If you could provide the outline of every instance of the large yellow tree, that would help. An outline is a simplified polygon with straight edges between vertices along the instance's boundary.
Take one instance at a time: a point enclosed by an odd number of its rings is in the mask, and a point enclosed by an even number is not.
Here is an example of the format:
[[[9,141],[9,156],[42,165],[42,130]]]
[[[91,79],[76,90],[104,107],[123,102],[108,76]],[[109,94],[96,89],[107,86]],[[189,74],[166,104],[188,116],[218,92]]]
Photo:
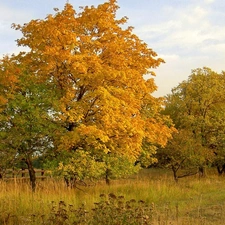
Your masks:
[[[153,74],[150,69],[158,67],[164,60],[157,58],[157,54],[133,33],[132,27],[123,28],[128,18],[116,19],[116,12],[119,7],[115,0],[111,0],[96,7],[85,7],[78,13],[73,9],[72,5],[67,3],[62,11],[56,10],[55,15],[48,15],[44,20],[33,20],[22,26],[14,24],[14,28],[23,32],[23,37],[17,41],[19,46],[29,47],[29,51],[20,53],[17,57],[19,62],[29,69],[33,76],[38,77],[38,81],[48,86],[54,98],[53,107],[49,113],[54,114],[53,121],[60,122],[65,129],[65,133],[59,133],[59,137],[55,144],[59,150],[74,151],[78,149],[83,149],[94,154],[110,154],[126,155],[135,160],[144,151],[149,158],[156,149],[149,146],[164,146],[171,135],[173,128],[168,126],[169,118],[160,114],[163,99],[156,98],[151,95],[157,88],[153,78],[146,80],[143,76],[147,74]],[[143,148],[143,142],[150,143],[148,148]]]

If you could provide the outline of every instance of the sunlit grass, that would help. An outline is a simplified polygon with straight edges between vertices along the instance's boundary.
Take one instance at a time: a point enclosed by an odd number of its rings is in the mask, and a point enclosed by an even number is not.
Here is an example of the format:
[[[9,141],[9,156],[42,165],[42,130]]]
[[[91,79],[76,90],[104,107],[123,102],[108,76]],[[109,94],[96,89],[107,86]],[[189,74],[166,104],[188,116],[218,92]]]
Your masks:
[[[191,224],[196,220],[195,224],[223,224],[225,217],[224,208],[225,210],[225,186],[224,177],[219,177],[215,174],[210,174],[205,178],[200,179],[196,176],[182,179],[175,183],[170,173],[163,170],[154,169],[144,170],[139,174],[128,179],[115,180],[111,182],[110,186],[106,185],[103,180],[93,186],[87,187],[79,187],[83,190],[73,189],[68,189],[62,180],[49,179],[44,181],[38,181],[36,193],[32,193],[28,182],[12,181],[8,182],[0,181],[0,221],[7,221],[7,217],[24,218],[34,215],[40,217],[43,215],[51,215],[52,205],[56,205],[61,201],[78,209],[83,204],[86,210],[91,211],[97,202],[99,202],[99,195],[113,193],[118,196],[125,196],[126,199],[144,200],[149,207],[153,205],[156,209],[155,216],[160,220],[172,221],[176,224],[182,221],[182,224]]]

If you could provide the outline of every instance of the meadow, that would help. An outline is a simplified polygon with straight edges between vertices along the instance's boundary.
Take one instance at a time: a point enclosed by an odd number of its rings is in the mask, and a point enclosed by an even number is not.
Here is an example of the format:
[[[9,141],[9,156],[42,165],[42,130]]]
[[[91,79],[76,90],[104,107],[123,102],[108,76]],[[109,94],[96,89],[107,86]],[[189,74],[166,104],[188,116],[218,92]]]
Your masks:
[[[64,225],[77,224],[81,225],[90,224],[95,225],[99,224],[110,225],[131,224],[170,225],[168,224],[181,225],[191,224],[199,225],[212,224],[216,225],[224,224],[225,216],[225,184],[224,177],[219,177],[214,170],[208,172],[207,176],[201,179],[197,176],[188,177],[180,179],[178,183],[174,182],[173,177],[171,172],[160,169],[147,169],[141,171],[139,174],[126,179],[113,180],[110,185],[106,185],[104,181],[100,181],[87,187],[79,187],[83,190],[75,189],[69,189],[61,179],[55,179],[51,178],[38,181],[36,193],[32,193],[29,183],[18,180],[4,181],[0,181],[0,224],[7,225],[45,225]]]

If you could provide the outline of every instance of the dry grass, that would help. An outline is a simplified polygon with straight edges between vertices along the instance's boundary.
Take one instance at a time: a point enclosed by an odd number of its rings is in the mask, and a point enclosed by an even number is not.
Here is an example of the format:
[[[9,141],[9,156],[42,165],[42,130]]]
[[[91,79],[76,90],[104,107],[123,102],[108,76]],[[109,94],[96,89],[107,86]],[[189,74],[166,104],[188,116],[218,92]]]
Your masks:
[[[43,181],[38,181],[36,193],[34,195],[30,189],[29,183],[16,181],[4,182],[0,182],[0,224],[75,224],[75,222],[80,217],[81,223],[76,224],[101,224],[100,220],[107,219],[107,224],[192,224],[224,224],[225,214],[225,186],[224,177],[217,177],[216,174],[209,174],[206,178],[199,180],[197,176],[183,179],[176,183],[168,172],[161,170],[152,169],[142,171],[139,175],[126,179],[113,181],[111,186],[107,186],[102,181],[91,187],[83,187],[83,191],[66,188],[65,183],[61,180],[50,179]],[[108,196],[109,193],[113,193],[117,197],[115,203],[107,205],[108,200],[104,200],[107,207],[96,210],[96,203],[100,203],[99,207],[103,205],[100,195]],[[118,206],[120,204],[117,196],[124,196],[126,201],[135,200],[135,204],[131,205],[130,209],[126,211]],[[142,216],[147,216],[145,219],[135,216],[137,211],[143,212]],[[105,215],[112,214],[111,210],[115,214],[113,218]],[[145,201],[140,207],[139,201]],[[81,216],[83,213],[86,220]],[[90,212],[85,215],[85,211]],[[88,222],[88,216],[91,218]],[[60,216],[57,215],[60,211]]]

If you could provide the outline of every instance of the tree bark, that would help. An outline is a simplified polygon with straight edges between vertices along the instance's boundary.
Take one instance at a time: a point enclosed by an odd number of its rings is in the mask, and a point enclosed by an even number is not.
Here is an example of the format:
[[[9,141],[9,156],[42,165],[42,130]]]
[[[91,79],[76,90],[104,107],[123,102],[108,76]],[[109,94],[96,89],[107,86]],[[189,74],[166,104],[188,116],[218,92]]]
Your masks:
[[[173,176],[176,183],[177,181],[178,183],[178,178],[177,173],[178,169],[176,167],[172,165]]]
[[[225,164],[223,164],[221,168],[218,164],[217,167],[218,175],[221,176],[224,172],[225,174]]]
[[[26,163],[28,168],[30,180],[31,187],[33,192],[35,192],[36,186],[36,177],[35,170],[34,170],[32,162],[29,156],[26,158]]]
[[[199,178],[202,178],[206,176],[206,174],[205,167],[203,166],[199,166]]]
[[[105,176],[105,180],[107,185],[110,185],[110,177],[109,179],[110,173],[110,169],[107,168],[106,171]]]

